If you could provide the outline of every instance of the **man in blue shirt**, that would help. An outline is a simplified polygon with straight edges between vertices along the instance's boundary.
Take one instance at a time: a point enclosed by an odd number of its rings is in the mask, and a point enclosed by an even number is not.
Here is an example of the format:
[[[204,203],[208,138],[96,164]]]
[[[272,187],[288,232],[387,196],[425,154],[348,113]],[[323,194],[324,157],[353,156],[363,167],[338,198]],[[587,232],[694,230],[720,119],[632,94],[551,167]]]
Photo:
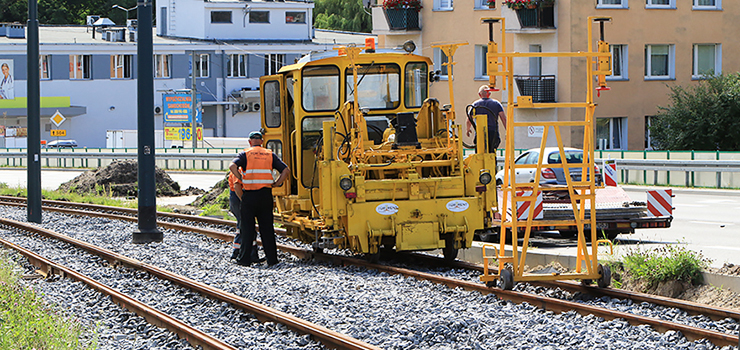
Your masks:
[[[490,88],[486,85],[482,85],[479,89],[478,93],[480,98],[472,104],[475,109],[473,115],[476,115],[485,113],[488,117],[488,152],[494,154],[500,143],[500,138],[498,128],[498,119],[500,119],[503,127],[506,128],[506,116],[503,107],[499,101],[490,98]],[[470,135],[472,125],[469,118],[467,121],[467,135]]]

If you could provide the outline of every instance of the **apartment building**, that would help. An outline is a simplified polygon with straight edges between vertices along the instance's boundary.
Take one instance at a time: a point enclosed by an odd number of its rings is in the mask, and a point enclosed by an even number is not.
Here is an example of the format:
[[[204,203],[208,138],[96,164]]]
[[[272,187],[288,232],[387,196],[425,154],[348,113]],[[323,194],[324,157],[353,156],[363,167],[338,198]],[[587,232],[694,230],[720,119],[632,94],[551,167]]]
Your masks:
[[[203,133],[206,137],[246,137],[249,132],[260,127],[258,98],[259,77],[275,73],[284,65],[293,63],[303,55],[313,51],[331,50],[337,45],[364,42],[365,35],[314,30],[312,23],[313,2],[305,1],[172,0],[155,7],[158,22],[153,36],[155,101],[154,116],[156,130],[181,124],[165,122],[162,95],[185,91],[194,85],[190,77],[194,75],[196,92],[200,95]],[[55,140],[52,130],[64,130],[64,139],[75,139],[80,147],[106,147],[108,130],[137,130],[137,72],[136,21],[130,19],[126,26],[113,24],[109,20],[92,17],[89,26],[40,26],[41,125],[41,140]],[[12,96],[0,98],[0,147],[25,147],[27,67],[24,25],[2,25],[0,29],[0,64],[6,64],[13,81]],[[58,111],[64,118],[51,119]]]
[[[536,8],[512,9],[499,0],[491,7],[487,1],[424,0],[417,24],[406,28],[390,27],[380,0],[373,10],[374,33],[379,35],[379,42],[391,46],[413,39],[422,54],[432,57],[436,67],[447,58],[432,44],[443,42],[468,42],[455,52],[454,83],[458,122],[463,122],[462,108],[477,98],[477,87],[488,82],[485,61],[488,28],[480,23],[481,17],[501,17],[505,19],[507,50],[521,52],[574,52],[587,50],[587,25],[594,25],[594,41],[599,37],[598,24],[587,23],[588,16],[610,16],[613,20],[605,25],[605,40],[611,44],[613,75],[607,78],[611,90],[602,92],[596,99],[596,149],[615,150],[650,150],[649,123],[659,112],[659,106],[669,105],[669,86],[696,84],[711,73],[734,72],[740,70],[740,60],[722,59],[740,50],[740,43],[733,38],[740,28],[740,2],[724,0],[569,0],[539,1]],[[535,102],[561,102],[584,101],[586,93],[586,59],[544,58],[517,58],[514,63],[515,96],[524,90],[533,96]],[[515,118],[522,121],[583,120],[585,111],[576,109],[519,109]],[[516,147],[523,148],[539,146],[540,138],[531,136],[526,130],[516,130]],[[582,131],[574,128],[563,134],[564,144],[575,147],[582,147]],[[443,80],[433,84],[430,94],[449,104],[449,99],[443,71]],[[506,104],[506,91],[500,91],[493,96]],[[501,31],[498,26],[493,39],[502,45]],[[549,135],[548,146],[556,144],[554,135]]]

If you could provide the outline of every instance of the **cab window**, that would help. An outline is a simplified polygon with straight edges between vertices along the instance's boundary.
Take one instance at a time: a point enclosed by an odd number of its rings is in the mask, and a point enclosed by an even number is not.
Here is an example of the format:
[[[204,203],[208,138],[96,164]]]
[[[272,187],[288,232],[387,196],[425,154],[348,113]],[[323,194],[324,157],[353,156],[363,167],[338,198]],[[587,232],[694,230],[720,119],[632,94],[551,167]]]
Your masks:
[[[281,103],[279,83],[278,81],[269,81],[264,83],[263,89],[264,93],[263,93],[265,101],[264,111],[265,117],[265,125],[270,128],[275,128],[281,126]]]
[[[340,86],[339,69],[335,66],[319,66],[315,67],[307,67],[302,70],[302,105],[304,110],[309,112],[316,111],[332,111],[339,108],[339,90]]]
[[[398,65],[394,64],[371,64],[367,65],[359,65],[357,72],[358,85],[357,86],[359,99],[358,101],[360,108],[379,109],[396,109],[400,104],[400,69]],[[345,70],[346,96],[346,101],[354,101],[355,98],[353,70],[349,68]]]
[[[420,107],[425,99],[427,98],[427,92],[428,70],[427,64],[423,62],[413,62],[406,65],[404,76],[404,96],[405,106],[408,108]]]

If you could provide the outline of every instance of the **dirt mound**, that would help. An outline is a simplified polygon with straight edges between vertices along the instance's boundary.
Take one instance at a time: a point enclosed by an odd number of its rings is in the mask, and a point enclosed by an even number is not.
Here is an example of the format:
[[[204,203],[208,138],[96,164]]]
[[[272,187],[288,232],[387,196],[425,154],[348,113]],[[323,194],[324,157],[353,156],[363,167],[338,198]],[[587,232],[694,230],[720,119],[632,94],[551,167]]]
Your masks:
[[[731,263],[724,263],[723,267],[718,269],[710,269],[710,271],[719,274],[738,276],[740,275],[740,265],[736,265]]]
[[[201,195],[193,202],[190,205],[200,208],[202,208],[210,205],[217,204],[223,209],[228,209],[229,202],[228,201],[228,193],[229,189],[228,180],[228,172],[224,177],[224,178],[215,184],[210,191],[206,192]]]
[[[108,196],[123,197],[134,197],[138,196],[138,163],[134,160],[126,160],[122,161],[115,161],[108,166],[88,171],[67,182],[60,185],[59,191],[74,192],[80,194],[103,194]],[[181,196],[179,184],[173,180],[168,174],[155,166],[156,191],[158,196]]]

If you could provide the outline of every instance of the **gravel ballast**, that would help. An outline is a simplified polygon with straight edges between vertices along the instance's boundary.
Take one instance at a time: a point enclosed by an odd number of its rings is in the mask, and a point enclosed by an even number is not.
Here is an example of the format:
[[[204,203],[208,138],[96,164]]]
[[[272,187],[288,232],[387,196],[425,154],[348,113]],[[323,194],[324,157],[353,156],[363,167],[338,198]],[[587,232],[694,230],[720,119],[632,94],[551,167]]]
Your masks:
[[[45,212],[42,226],[163,268],[255,301],[386,349],[555,349],[568,348],[591,349],[718,349],[706,340],[690,342],[677,332],[659,333],[646,326],[632,326],[622,320],[607,321],[593,316],[582,316],[572,311],[560,314],[544,311],[528,304],[516,304],[488,295],[446,287],[428,282],[351,266],[341,267],[302,261],[279,251],[280,264],[270,267],[259,265],[244,267],[229,262],[230,245],[198,234],[165,231],[165,242],[142,245],[131,244],[131,232],[136,231],[136,224],[103,218],[81,217]],[[230,313],[227,306],[159,282],[153,283],[150,277],[124,279],[122,291],[135,292],[147,289],[156,292],[137,298],[148,303],[171,299],[179,300],[171,303],[185,303],[184,307],[158,308],[239,348],[277,348],[267,345],[270,341],[282,342],[279,348],[310,349],[317,345],[304,336],[296,335],[276,325],[257,323],[252,316]],[[602,298],[591,300],[584,298],[581,302],[602,304],[623,311],[654,317],[670,312],[669,320],[737,334],[737,322],[697,319],[661,308]],[[4,229],[1,234],[6,239],[47,256],[56,251],[54,260],[64,264],[91,258],[57,243],[24,234],[11,233]],[[113,269],[100,262],[92,269],[111,286],[123,275],[147,274],[120,268]],[[0,207],[0,216],[24,222],[27,214],[23,208]],[[228,320],[241,333],[226,331]],[[187,313],[190,309],[205,315],[202,319]],[[470,272],[460,272],[459,278],[470,279]],[[253,328],[264,332],[252,334],[245,333]],[[227,321],[217,323],[220,317]]]

